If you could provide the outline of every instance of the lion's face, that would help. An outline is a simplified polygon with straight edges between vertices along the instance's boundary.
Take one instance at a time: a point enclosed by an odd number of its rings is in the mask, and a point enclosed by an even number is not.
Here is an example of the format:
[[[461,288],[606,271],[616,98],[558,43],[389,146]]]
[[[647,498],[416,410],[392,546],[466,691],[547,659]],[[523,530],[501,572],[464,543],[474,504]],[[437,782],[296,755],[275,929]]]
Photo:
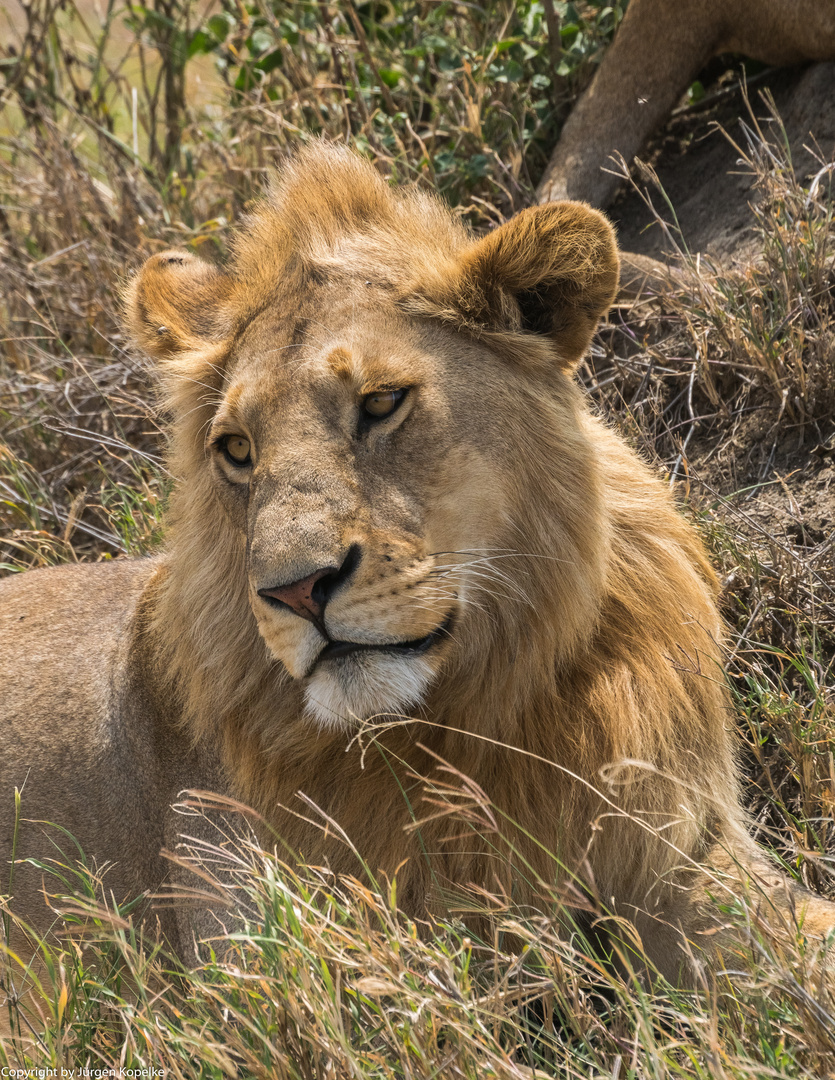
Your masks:
[[[303,687],[307,711],[325,725],[416,709],[438,685],[441,673],[477,663],[481,645],[500,627],[507,645],[520,651],[532,632],[562,636],[567,648],[593,624],[604,550],[595,477],[570,375],[616,285],[617,263],[611,230],[599,214],[573,203],[530,209],[480,241],[472,241],[431,198],[394,193],[368,166],[345,152],[321,148],[311,151],[242,234],[232,268],[225,274],[183,253],[151,258],[128,292],[128,312],[136,338],[162,362],[175,415],[173,472],[182,477],[180,518],[189,518],[190,548],[207,565],[188,569],[213,589],[214,627],[225,596],[242,595],[237,575],[244,564],[249,608],[268,650]],[[199,519],[211,520],[219,503],[233,532],[218,529],[216,544],[230,547],[223,581],[224,553],[195,531]],[[547,598],[536,582],[544,565],[550,580]]]
[[[413,708],[420,703],[463,626],[467,605],[477,600],[506,528],[506,501],[493,443],[505,426],[500,418],[485,431],[485,407],[511,412],[505,397],[512,392],[502,361],[442,328],[424,326],[397,313],[382,292],[357,282],[348,289],[320,290],[316,303],[290,323],[272,313],[255,319],[240,339],[230,363],[229,383],[205,436],[206,453],[218,496],[246,540],[249,599],[263,639],[293,678],[304,680],[308,710],[325,724]]]

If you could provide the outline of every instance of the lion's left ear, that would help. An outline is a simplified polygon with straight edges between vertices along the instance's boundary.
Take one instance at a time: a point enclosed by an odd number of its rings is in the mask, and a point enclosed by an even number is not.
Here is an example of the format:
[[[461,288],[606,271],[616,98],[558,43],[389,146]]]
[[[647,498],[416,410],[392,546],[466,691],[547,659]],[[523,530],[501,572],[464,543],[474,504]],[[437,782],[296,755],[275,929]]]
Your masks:
[[[190,424],[200,427],[205,421],[204,411],[213,407],[221,384],[231,331],[229,302],[233,289],[233,279],[209,263],[186,251],[172,250],[150,257],[129,283],[124,293],[125,321],[134,341],[157,362],[167,407],[176,415],[191,418]]]
[[[172,250],[150,257],[124,290],[126,321],[134,339],[148,354],[165,365],[166,360],[175,364],[179,356],[221,341],[229,331],[223,310],[232,288],[232,280],[211,264],[186,251]]]
[[[456,286],[456,304],[469,322],[493,327],[527,331],[551,337],[566,368],[578,363],[588,347],[600,316],[605,313],[616,295],[619,267],[614,231],[603,215],[582,203],[559,202],[526,209],[479,241],[464,253]]]

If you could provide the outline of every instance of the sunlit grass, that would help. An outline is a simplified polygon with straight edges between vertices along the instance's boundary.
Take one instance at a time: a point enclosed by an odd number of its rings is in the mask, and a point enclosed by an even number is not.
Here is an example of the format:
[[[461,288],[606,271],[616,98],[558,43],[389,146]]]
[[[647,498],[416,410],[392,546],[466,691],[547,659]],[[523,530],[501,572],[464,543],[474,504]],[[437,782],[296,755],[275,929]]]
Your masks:
[[[728,969],[686,994],[660,981],[651,986],[630,971],[627,953],[615,946],[615,963],[569,914],[531,917],[506,907],[484,908],[493,932],[483,940],[457,920],[408,921],[396,908],[394,882],[385,894],[354,878],[337,879],[315,867],[289,867],[251,842],[241,841],[215,868],[219,897],[234,887],[241,927],[203,947],[204,962],[188,973],[147,938],[140,937],[123,910],[96,905],[103,888],[88,872],[78,871],[74,899],[52,901],[68,918],[70,933],[63,946],[40,942],[35,970],[8,958],[6,981],[22,997],[10,1006],[12,1035],[0,1041],[0,1062],[18,1065],[159,1068],[174,1076],[425,1077],[631,1076],[636,1077],[802,1077],[815,1075],[835,1050],[835,1026],[824,984],[810,994],[806,946],[799,930],[776,935],[759,922],[756,893],[722,909],[745,944],[728,955]]]

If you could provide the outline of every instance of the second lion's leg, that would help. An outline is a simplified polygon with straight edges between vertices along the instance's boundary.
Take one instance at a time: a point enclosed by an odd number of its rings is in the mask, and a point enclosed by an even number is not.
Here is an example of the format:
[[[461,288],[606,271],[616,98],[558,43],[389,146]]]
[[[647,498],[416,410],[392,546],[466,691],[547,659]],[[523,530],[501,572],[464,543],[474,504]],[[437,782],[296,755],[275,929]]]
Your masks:
[[[539,202],[561,199],[581,199],[604,208],[618,187],[619,179],[601,170],[613,167],[609,157],[618,151],[629,163],[655,128],[664,120],[690,82],[711,56],[723,30],[716,17],[715,5],[697,0],[632,0],[613,42],[590,85],[571,112],[538,188]]]

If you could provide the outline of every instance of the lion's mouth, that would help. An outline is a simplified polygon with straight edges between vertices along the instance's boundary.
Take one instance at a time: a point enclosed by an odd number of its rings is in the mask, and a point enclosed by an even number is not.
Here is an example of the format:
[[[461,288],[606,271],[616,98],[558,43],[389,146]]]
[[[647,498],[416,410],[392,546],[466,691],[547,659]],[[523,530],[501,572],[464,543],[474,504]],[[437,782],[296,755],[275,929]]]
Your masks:
[[[418,655],[426,653],[441,639],[449,635],[454,620],[451,612],[441,625],[422,638],[407,641],[373,644],[336,640],[329,640],[318,656],[307,675],[310,675],[321,662],[332,659],[338,659],[357,653],[382,653],[398,655]]]

